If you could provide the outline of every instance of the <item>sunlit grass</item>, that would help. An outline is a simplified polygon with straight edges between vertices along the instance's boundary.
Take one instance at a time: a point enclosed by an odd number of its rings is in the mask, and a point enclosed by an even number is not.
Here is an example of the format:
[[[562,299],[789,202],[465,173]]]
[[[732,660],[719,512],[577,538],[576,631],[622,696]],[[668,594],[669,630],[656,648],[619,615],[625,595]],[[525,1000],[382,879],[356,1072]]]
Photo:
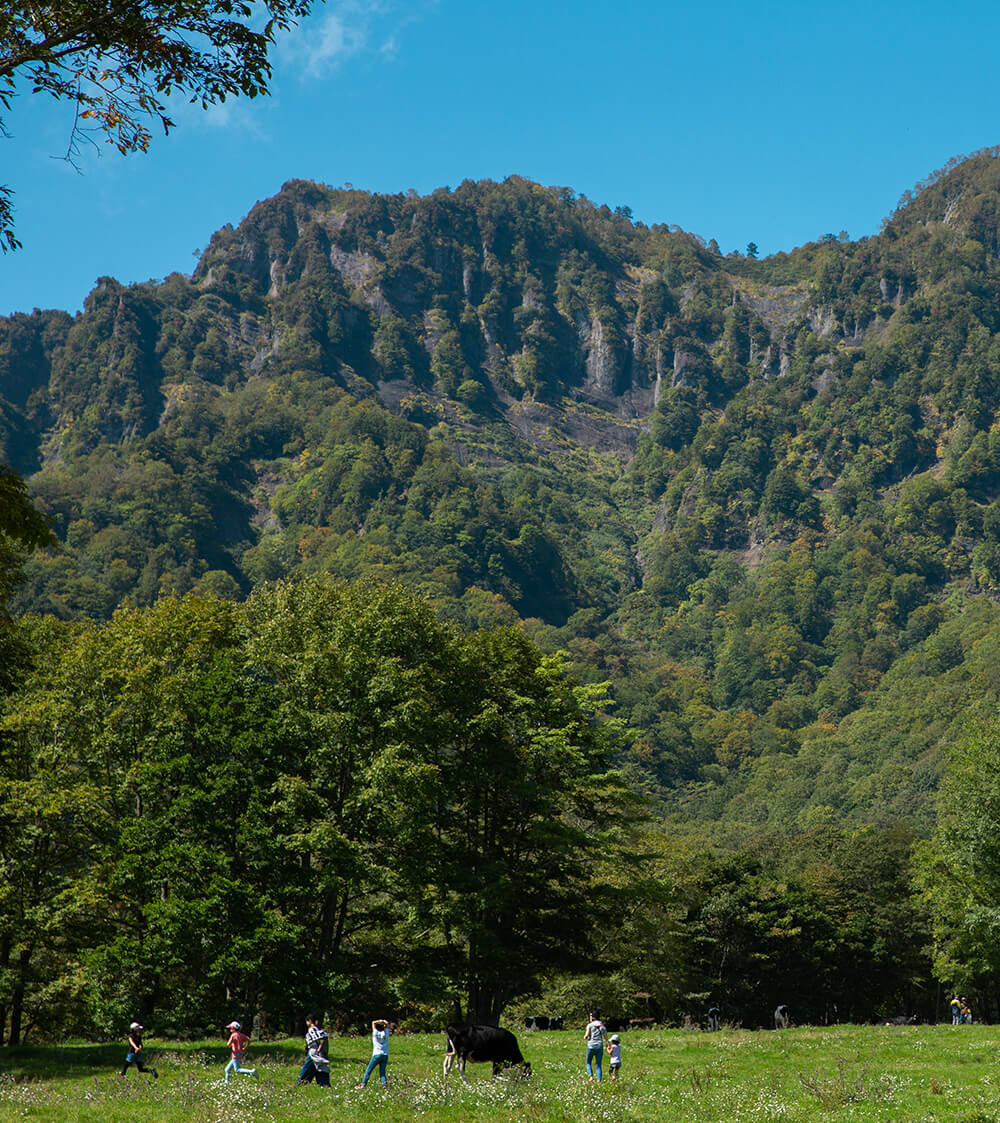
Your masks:
[[[548,1123],[644,1123],[651,1120],[727,1121],[870,1120],[955,1121],[959,1123],[1000,1123],[1000,1028],[939,1026],[798,1028],[780,1033],[727,1030],[712,1035],[679,1031],[652,1031],[623,1035],[623,1075],[618,1083],[587,1084],[583,1068],[582,1032],[519,1033],[522,1048],[535,1070],[531,1080],[489,1078],[489,1066],[469,1065],[470,1085],[442,1077],[443,1035],[398,1036],[393,1042],[387,1093],[374,1081],[362,1093],[354,1089],[370,1053],[368,1038],[332,1038],[331,1088],[293,1085],[303,1054],[299,1041],[273,1042],[253,1047],[249,1063],[257,1066],[259,1078],[235,1077],[227,1087],[222,1080],[227,1053],[220,1042],[147,1044],[147,1062],[156,1066],[161,1077],[118,1076],[124,1050],[118,1047],[77,1044],[48,1048],[0,1049],[0,1120],[56,1120],[67,1123],[236,1123],[243,1121],[294,1123],[310,1118],[458,1123],[469,1121]]]

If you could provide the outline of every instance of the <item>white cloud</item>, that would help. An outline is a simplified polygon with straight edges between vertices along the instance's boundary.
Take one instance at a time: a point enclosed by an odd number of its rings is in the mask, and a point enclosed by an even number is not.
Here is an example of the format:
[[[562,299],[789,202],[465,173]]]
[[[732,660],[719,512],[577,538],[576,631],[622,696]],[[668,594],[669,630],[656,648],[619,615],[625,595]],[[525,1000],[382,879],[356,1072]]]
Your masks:
[[[410,0],[406,5],[399,0],[329,0],[324,6],[279,40],[277,57],[284,65],[297,68],[303,79],[325,79],[347,60],[366,54],[377,55],[384,59],[394,59],[400,48],[400,32],[409,24],[422,18],[437,6],[437,0]]]
[[[215,103],[203,108],[199,102],[192,102],[184,95],[172,95],[167,101],[168,112],[178,127],[186,130],[196,128],[237,132],[263,142],[270,139],[261,126],[258,108],[250,99],[232,97],[221,103]]]

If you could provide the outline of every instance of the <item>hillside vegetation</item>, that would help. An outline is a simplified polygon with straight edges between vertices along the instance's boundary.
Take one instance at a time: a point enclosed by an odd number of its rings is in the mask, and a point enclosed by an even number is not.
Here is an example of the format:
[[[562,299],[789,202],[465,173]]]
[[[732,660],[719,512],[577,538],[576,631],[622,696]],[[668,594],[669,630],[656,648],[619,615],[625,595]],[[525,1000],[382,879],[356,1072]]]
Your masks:
[[[609,682],[615,713],[626,728],[617,762],[632,789],[650,798],[655,824],[644,839],[674,887],[653,927],[628,937],[647,949],[677,935],[656,984],[678,1011],[690,995],[716,994],[739,946],[759,976],[772,958],[814,980],[821,930],[838,932],[813,1009],[836,1005],[873,925],[883,934],[867,967],[882,988],[859,1016],[885,1001],[929,1001],[928,918],[909,897],[909,845],[935,828],[935,799],[953,744],[997,711],[1000,660],[1000,152],[992,149],[950,164],[908,193],[877,235],[853,242],[835,234],[759,262],[671,226],[646,226],[564,189],[513,178],[402,197],[295,182],[213,237],[192,275],[126,287],[102,277],[77,316],[41,310],[0,320],[0,457],[22,473],[60,542],[28,560],[13,609],[72,621],[107,621],[121,604],[143,613],[169,595],[238,601],[268,583],[302,576],[393,581],[430,602],[439,620],[467,633],[512,624],[544,652],[562,651],[576,680]],[[688,963],[700,923],[708,940],[741,927],[715,964],[710,955],[678,983],[676,957]],[[863,915],[873,867],[899,894]],[[747,1018],[765,1018],[768,1001],[733,974]],[[655,991],[622,962],[617,994]],[[811,903],[815,933],[788,904],[789,884]],[[743,892],[760,905],[749,921],[735,905]]]
[[[851,243],[832,236],[763,262],[718,252],[678,228],[645,227],[571,193],[517,179],[389,198],[295,181],[212,240],[193,275],[126,288],[104,277],[78,317],[39,311],[0,322],[0,456],[22,472],[59,532],[61,547],[31,561],[17,607],[72,618],[105,618],[122,601],[140,605],[193,589],[237,598],[258,582],[304,571],[399,578],[464,627],[523,619],[542,646],[568,648],[587,677],[611,677],[622,712],[641,734],[630,754],[638,782],[657,795],[685,789],[693,813],[759,822],[774,811],[782,824],[823,813],[904,820],[926,830],[944,742],[978,701],[995,699],[988,652],[1000,574],[1000,452],[995,414],[1000,392],[999,161],[992,150],[955,164],[909,194],[879,235]]]

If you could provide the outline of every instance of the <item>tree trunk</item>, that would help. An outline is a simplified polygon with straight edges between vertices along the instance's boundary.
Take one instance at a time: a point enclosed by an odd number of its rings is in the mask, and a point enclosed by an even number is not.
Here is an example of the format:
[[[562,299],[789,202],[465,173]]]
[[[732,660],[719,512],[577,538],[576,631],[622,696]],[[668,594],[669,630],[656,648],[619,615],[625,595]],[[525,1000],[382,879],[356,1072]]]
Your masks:
[[[467,1021],[471,1024],[479,1024],[493,1026],[497,1026],[503,1007],[503,996],[498,987],[493,987],[478,980],[474,980],[469,983],[467,1009]]]
[[[8,1042],[11,1045],[18,1045],[21,1041],[21,1035],[23,1008],[23,1001],[26,981],[31,954],[31,948],[21,950],[19,957],[19,966],[18,979],[13,991],[11,999],[10,1030]]]
[[[8,1008],[5,1001],[0,1001],[0,1048],[4,1045],[6,1032]],[[5,970],[9,962],[10,948],[10,939],[4,939],[0,944],[0,970]]]

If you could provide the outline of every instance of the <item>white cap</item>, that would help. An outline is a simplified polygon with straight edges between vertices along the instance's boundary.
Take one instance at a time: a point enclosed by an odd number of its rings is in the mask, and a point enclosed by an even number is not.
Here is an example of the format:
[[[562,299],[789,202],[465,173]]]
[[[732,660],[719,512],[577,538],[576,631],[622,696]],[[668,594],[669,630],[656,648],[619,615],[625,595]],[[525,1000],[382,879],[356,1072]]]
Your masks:
[[[228,1024],[226,1028],[230,1028],[238,1031],[242,1028],[239,1022],[233,1021]]]
[[[130,1025],[130,1029],[140,1029],[144,1028],[139,1022],[133,1021]]]

